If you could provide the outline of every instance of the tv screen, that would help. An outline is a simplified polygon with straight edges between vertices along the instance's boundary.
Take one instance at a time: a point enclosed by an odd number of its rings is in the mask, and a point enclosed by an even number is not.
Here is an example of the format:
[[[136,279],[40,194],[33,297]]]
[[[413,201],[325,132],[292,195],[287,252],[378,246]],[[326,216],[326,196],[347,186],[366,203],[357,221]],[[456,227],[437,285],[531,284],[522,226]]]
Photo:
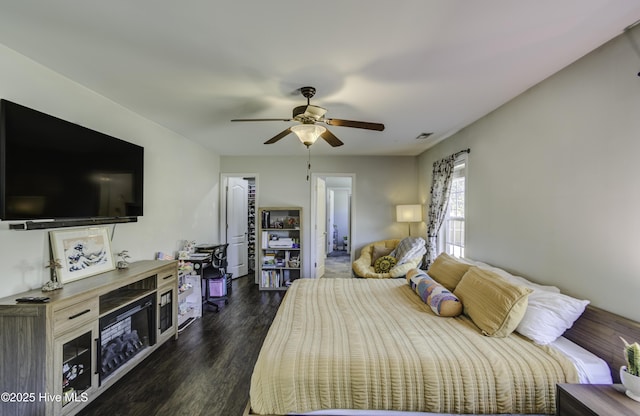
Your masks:
[[[143,215],[143,166],[144,152],[142,147],[23,106],[3,99],[0,104],[0,220],[11,220],[106,218],[136,217]]]

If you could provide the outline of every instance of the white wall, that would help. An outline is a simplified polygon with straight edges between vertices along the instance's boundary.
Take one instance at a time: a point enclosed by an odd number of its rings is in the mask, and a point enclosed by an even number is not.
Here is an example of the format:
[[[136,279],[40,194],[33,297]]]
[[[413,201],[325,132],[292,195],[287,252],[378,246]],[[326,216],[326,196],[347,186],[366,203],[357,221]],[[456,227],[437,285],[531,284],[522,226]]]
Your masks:
[[[173,251],[178,249],[183,239],[192,239],[199,242],[218,241],[219,158],[216,154],[164,128],[141,117],[105,98],[0,45],[0,97],[79,124],[142,146],[145,151],[144,214],[137,223],[116,225],[112,246],[113,251],[128,250],[133,260],[152,259],[157,251]],[[49,256],[48,231],[21,231],[9,230],[9,222],[0,222],[0,297],[39,287],[48,280],[48,270],[43,267]]]
[[[395,223],[395,205],[415,202],[417,198],[417,157],[378,157],[318,156],[314,157],[312,152],[312,172],[346,174],[355,173],[353,201],[352,234],[353,246],[357,257],[362,246],[374,241],[390,238],[401,238],[406,236],[406,224]],[[257,172],[259,176],[257,205],[262,207],[273,206],[301,206],[303,210],[303,261],[306,276],[312,276],[310,262],[305,260],[311,259],[310,226],[311,182],[306,180],[307,155],[298,157],[237,157],[225,156],[221,157],[221,172],[226,173]]]
[[[340,243],[345,236],[349,237],[349,198],[351,194],[350,190],[339,188],[332,188],[334,192],[334,222],[337,227],[338,234],[337,238]]]
[[[638,182],[640,175],[640,79],[636,74],[640,69],[640,57],[627,36],[620,36],[422,155],[419,159],[421,197],[428,199],[432,165],[435,160],[470,146],[467,209],[467,256],[515,271],[539,282],[556,284],[566,293],[591,300],[592,304],[639,321],[638,295],[640,288],[640,192]],[[632,33],[636,43],[640,43],[640,31]]]

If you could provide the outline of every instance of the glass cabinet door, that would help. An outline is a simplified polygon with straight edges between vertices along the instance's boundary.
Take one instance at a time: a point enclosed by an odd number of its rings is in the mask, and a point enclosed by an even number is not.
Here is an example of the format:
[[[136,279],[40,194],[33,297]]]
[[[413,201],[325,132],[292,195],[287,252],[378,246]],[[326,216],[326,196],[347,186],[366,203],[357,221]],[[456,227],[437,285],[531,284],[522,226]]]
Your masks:
[[[89,324],[56,338],[55,343],[54,370],[54,385],[56,398],[56,414],[66,414],[73,408],[88,402],[89,396],[98,385],[98,379],[95,365],[97,358],[97,348],[98,330],[97,323]]]
[[[158,308],[158,339],[161,340],[168,336],[173,336],[173,329],[176,324],[174,321],[174,316],[177,305],[176,292],[175,287],[171,286],[161,287],[158,291],[158,298],[157,302]]]

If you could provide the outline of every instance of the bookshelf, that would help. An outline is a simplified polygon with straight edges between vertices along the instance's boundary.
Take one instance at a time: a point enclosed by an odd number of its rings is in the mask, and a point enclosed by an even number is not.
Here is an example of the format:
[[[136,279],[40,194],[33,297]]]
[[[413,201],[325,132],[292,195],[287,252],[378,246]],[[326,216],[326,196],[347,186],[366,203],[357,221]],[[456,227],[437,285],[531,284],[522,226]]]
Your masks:
[[[258,238],[259,248],[258,252],[259,258],[257,263],[259,268],[259,290],[286,290],[293,281],[301,277],[302,263],[302,253],[301,249],[302,235],[302,207],[261,207],[258,215],[259,223],[259,229]]]

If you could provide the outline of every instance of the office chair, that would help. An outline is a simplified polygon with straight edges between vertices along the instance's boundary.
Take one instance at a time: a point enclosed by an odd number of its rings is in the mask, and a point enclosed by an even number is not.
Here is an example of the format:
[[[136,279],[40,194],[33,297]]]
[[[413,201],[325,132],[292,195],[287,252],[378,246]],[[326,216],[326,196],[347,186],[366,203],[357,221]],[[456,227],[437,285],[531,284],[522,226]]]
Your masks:
[[[203,279],[205,283],[204,302],[215,307],[217,313],[219,306],[217,302],[224,301],[225,304],[228,304],[228,297],[230,293],[231,283],[231,274],[226,273],[227,261],[227,252],[228,244],[222,244],[214,247],[211,256],[211,267],[206,268],[203,272]],[[216,292],[212,294],[211,285],[216,285]]]

